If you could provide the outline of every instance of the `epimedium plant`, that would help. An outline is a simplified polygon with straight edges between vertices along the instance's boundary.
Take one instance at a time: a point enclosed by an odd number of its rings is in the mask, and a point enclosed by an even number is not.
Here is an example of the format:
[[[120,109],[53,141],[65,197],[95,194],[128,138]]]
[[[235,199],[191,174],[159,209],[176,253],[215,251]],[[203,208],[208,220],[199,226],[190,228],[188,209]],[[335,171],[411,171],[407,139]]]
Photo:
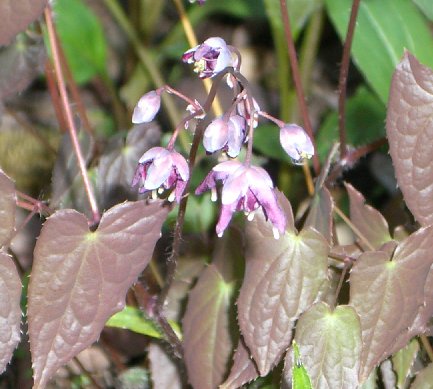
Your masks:
[[[430,319],[433,315],[433,259],[431,143],[433,88],[433,72],[407,50],[393,72],[388,102],[386,128],[396,178],[407,206],[419,225],[411,231],[398,228],[391,232],[384,216],[366,202],[364,196],[349,183],[343,184],[349,200],[349,218],[338,208],[332,192],[342,174],[350,170],[361,156],[381,145],[382,141],[353,150],[347,145],[345,123],[346,89],[352,41],[358,16],[364,17],[370,4],[356,0],[351,3],[339,80],[339,143],[330,150],[322,167],[304,95],[286,0],[279,1],[280,21],[287,50],[304,127],[279,119],[261,109],[241,68],[241,52],[218,37],[209,37],[184,53],[181,60],[192,65],[199,78],[213,81],[203,102],[165,84],[141,96],[131,116],[137,127],[130,131],[123,146],[128,152],[117,159],[118,148],[102,154],[97,171],[103,193],[113,191],[107,181],[144,195],[142,200],[118,202],[101,214],[87,165],[87,154],[92,152],[88,135],[80,137],[68,95],[80,105],[57,34],[51,8],[44,2],[34,2],[23,15],[6,0],[6,13],[20,22],[2,27],[0,44],[8,42],[22,28],[44,12],[46,35],[50,50],[54,86],[51,91],[69,138],[66,148],[74,150],[74,157],[64,162],[81,181],[89,217],[74,209],[61,209],[17,191],[8,175],[0,173],[1,251],[0,371],[5,369],[21,337],[21,280],[9,250],[14,235],[16,206],[23,207],[45,219],[33,253],[26,311],[35,389],[45,387],[58,369],[97,340],[106,325],[125,327],[163,341],[169,348],[165,352],[155,341],[146,347],[153,371],[153,387],[236,388],[246,385],[301,388],[375,388],[380,380],[385,387],[421,388],[433,381]],[[268,171],[256,163],[253,149],[267,130],[264,120],[279,129],[279,144],[295,165],[302,165],[310,195],[307,213],[296,219],[286,195],[276,189]],[[182,233],[188,206],[207,191],[211,192],[209,200],[220,203],[215,242],[209,263],[188,268],[184,276],[188,283],[177,282],[183,270],[179,259],[186,236]],[[139,280],[136,292],[139,309],[125,306],[125,295],[150,263],[170,210],[176,205],[177,215],[166,263],[166,272],[158,293],[152,296]],[[184,117],[177,122],[165,148],[148,138],[152,130],[151,124],[162,107],[172,109],[167,96],[180,98],[186,104]],[[197,186],[192,186],[192,177],[203,154],[218,158]],[[335,213],[351,228],[356,240],[351,245],[342,244],[335,228]],[[127,159],[138,163],[131,182],[125,183],[122,167]],[[225,87],[231,94],[230,103],[218,110],[217,92]],[[193,133],[191,148],[177,147],[178,140]],[[339,19],[338,4],[328,0],[331,17]],[[362,70],[364,58],[355,40],[354,54]],[[71,197],[75,178],[62,188]],[[188,296],[184,312],[178,302],[187,292]],[[367,66],[366,77],[373,85],[375,79]],[[85,112],[80,111],[83,127],[87,127]],[[311,158],[315,178],[313,182],[308,162]],[[170,372],[170,383],[162,372]],[[375,92],[383,98],[382,89]],[[204,8],[206,1],[197,1]]]

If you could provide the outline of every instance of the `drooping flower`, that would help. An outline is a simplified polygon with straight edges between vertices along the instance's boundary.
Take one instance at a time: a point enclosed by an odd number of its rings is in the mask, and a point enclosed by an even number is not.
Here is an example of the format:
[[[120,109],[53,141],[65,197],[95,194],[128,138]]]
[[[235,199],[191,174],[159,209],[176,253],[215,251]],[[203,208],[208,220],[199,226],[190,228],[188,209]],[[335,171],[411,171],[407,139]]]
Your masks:
[[[283,148],[286,152],[292,159],[295,164],[302,164],[305,159],[310,159],[314,154],[314,147],[312,142],[310,138],[306,132],[303,128],[295,124],[285,124],[280,130],[280,142]]]
[[[216,228],[217,235],[221,237],[228,225],[234,212],[239,211],[244,211],[247,216],[248,220],[252,220],[255,213],[261,207],[265,216],[273,225],[273,232],[276,239],[285,232],[286,220],[283,212],[278,204],[272,181],[268,174],[264,169],[254,166],[247,166],[238,161],[226,161],[215,166],[196,190],[195,194],[200,194],[209,189],[212,191],[212,200],[216,201],[216,186],[218,181],[222,182],[221,203],[222,203],[220,215]]]
[[[227,120],[221,116],[212,121],[205,130],[203,140],[203,144],[207,152],[212,153],[219,150],[227,151],[227,153],[230,157],[234,158],[238,156],[243,143],[245,142],[245,121],[240,115],[233,115]]]
[[[152,121],[158,112],[160,108],[161,104],[161,99],[160,92],[156,91],[150,91],[142,96],[139,100],[134,109],[132,119],[132,123],[136,124],[145,123]]]
[[[225,41],[221,38],[217,37],[213,37],[206,40],[201,44],[185,52],[182,57],[182,61],[190,64],[194,63],[194,71],[198,73],[200,78],[208,78],[213,77],[227,67],[234,66],[235,62],[231,52]]]
[[[132,186],[139,185],[139,193],[144,193],[148,191],[153,191],[153,197],[156,197],[156,192],[161,193],[165,190],[173,189],[168,198],[169,202],[175,200],[179,203],[189,178],[189,172],[188,163],[182,155],[173,150],[169,150],[162,147],[154,147],[149,150],[141,157],[133,179]]]

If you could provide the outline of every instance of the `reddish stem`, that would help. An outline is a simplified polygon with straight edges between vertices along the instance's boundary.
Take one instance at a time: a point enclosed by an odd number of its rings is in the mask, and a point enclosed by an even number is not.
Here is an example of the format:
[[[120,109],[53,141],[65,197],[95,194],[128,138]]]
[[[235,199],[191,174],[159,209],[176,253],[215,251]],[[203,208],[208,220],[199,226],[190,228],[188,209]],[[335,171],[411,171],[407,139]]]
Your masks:
[[[345,119],[345,108],[347,85],[347,81],[350,62],[350,54],[356,23],[357,16],[360,3],[360,0],[353,0],[350,18],[345,42],[344,44],[342,60],[340,69],[339,82],[339,97],[338,108],[339,128],[340,150],[340,158],[342,159],[346,156],[347,150],[346,142]]]
[[[280,0],[280,6],[286,39],[288,47],[288,51],[292,74],[299,106],[301,111],[301,113],[306,131],[310,137],[314,147],[315,152],[313,156],[313,167],[317,176],[320,171],[320,164],[311,123],[308,113],[308,110],[304,94],[302,84],[297,57],[297,55],[291,30],[290,22],[286,0]]]

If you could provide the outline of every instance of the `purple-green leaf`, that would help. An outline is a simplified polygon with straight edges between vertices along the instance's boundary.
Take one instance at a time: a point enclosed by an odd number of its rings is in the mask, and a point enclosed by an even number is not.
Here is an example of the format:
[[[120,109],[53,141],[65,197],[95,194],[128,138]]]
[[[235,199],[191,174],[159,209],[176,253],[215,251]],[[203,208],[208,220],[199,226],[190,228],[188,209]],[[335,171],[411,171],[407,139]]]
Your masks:
[[[152,379],[153,389],[182,389],[182,381],[175,363],[170,358],[159,344],[155,343],[150,343],[148,350],[148,358],[150,362],[150,370]]]
[[[236,389],[249,382],[259,377],[259,373],[256,366],[254,360],[250,356],[250,354],[242,339],[240,339],[233,358],[233,365],[230,372],[229,376],[224,383],[220,385],[220,389]]]
[[[338,388],[357,388],[359,384],[358,380],[359,362],[361,350],[361,334],[359,318],[354,309],[349,306],[337,306],[333,311],[326,303],[317,303],[301,315],[296,327],[296,343],[298,344],[303,363],[308,371],[313,387],[317,389]]]
[[[361,360],[360,381],[365,381],[374,367],[392,353],[397,337],[411,326],[415,318],[419,308],[424,302],[424,287],[428,271],[433,261],[433,253],[431,249],[433,242],[433,227],[420,229],[398,245],[391,260],[391,253],[382,251],[363,253],[352,268],[350,279],[350,305],[354,307],[360,317],[363,345]]]
[[[15,223],[16,201],[16,196],[14,183],[0,170],[0,221],[1,219],[0,228],[0,247],[7,243],[11,239],[14,229]]]
[[[23,30],[32,22],[39,18],[47,4],[47,0],[2,0],[0,3],[0,15],[2,15],[2,21],[0,25],[0,45],[4,45],[9,44],[12,38],[18,33]]]
[[[350,199],[350,219],[355,226],[373,247],[377,249],[381,247],[385,243],[392,240],[389,231],[388,224],[385,219],[381,214],[381,213],[371,206],[365,204],[365,200],[361,193],[360,193],[351,185],[346,183],[345,185]]]
[[[151,259],[155,243],[159,239],[161,227],[168,213],[160,201],[149,203],[141,201],[121,204],[110,209],[103,215],[97,231],[89,231],[88,222],[85,216],[73,210],[60,210],[45,222],[35,248],[33,265],[28,292],[28,321],[35,387],[43,387],[56,370],[97,339],[105,323],[110,316],[124,307],[126,292]]]
[[[392,160],[394,165],[397,181],[409,209],[422,226],[433,224],[433,144],[432,140],[433,134],[433,71],[419,63],[415,57],[406,51],[403,58],[397,66],[392,79],[387,115],[386,126]]]
[[[183,321],[185,362],[188,372],[189,381],[194,388],[211,389],[216,387],[223,381],[232,348],[232,343],[229,330],[229,317],[228,313],[230,304],[231,288],[215,265],[211,263],[200,276],[194,289],[190,293],[186,312]]]
[[[20,305],[21,291],[21,281],[16,268],[10,256],[5,253],[0,251],[0,294],[1,298],[0,309],[0,373],[2,373],[6,368],[20,339],[20,326],[22,313]]]
[[[321,286],[327,279],[327,266],[328,244],[321,234],[310,228],[305,229],[297,235],[294,231],[287,231],[278,241],[273,237],[272,229],[262,215],[258,215],[254,221],[248,223],[246,230],[246,266],[245,275],[238,300],[238,320],[241,332],[262,376],[266,375],[273,366],[277,363],[291,342],[293,325],[298,316],[314,302]]]

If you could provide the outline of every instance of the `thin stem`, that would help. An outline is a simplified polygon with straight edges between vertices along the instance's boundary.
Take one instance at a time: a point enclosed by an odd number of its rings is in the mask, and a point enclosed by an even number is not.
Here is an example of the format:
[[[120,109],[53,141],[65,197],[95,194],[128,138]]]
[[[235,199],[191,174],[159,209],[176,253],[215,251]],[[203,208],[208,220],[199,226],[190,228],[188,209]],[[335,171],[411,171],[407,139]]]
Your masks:
[[[352,230],[358,237],[368,248],[369,250],[374,251],[375,251],[375,249],[368,240],[362,233],[339,208],[335,205],[334,204],[334,209],[335,211],[341,218]]]
[[[60,62],[57,44],[55,37],[55,30],[50,7],[45,7],[45,17],[50,45],[51,45],[53,63],[62,104],[66,117],[69,134],[71,138],[75,154],[77,159],[80,172],[83,179],[85,189],[92,213],[92,222],[97,223],[100,219],[100,215],[96,201],[86,168],[85,160],[82,154],[72,113],[67,93]]]
[[[144,66],[148,73],[155,87],[158,88],[166,84],[165,83],[159,68],[154,59],[142,44],[138,35],[120,6],[116,0],[104,0],[107,7],[117,22],[121,27],[130,41],[140,61]],[[179,119],[179,115],[172,99],[168,96],[163,96],[162,98],[172,125],[175,126]],[[184,147],[187,148],[188,144],[188,140],[185,137],[182,141]]]
[[[194,47],[198,45],[198,41],[195,34],[194,30],[189,19],[181,0],[173,0],[176,7],[178,11],[181,22],[190,47]],[[212,108],[216,116],[222,115],[223,111],[220,103],[218,98],[216,97],[213,102]],[[205,89],[208,94],[211,89],[212,85],[212,81],[209,79],[204,79],[203,82]]]
[[[320,163],[318,158],[314,135],[308,113],[308,110],[303,90],[301,78],[298,63],[296,51],[291,31],[288,9],[286,2],[286,0],[280,0],[280,6],[288,48],[289,57],[291,66],[292,74],[298,100],[298,102],[301,112],[306,132],[307,132],[311,139],[314,147],[315,152],[313,156],[313,165],[316,175],[318,175],[320,171]]]
[[[308,163],[303,163],[302,166],[306,183],[308,192],[308,193],[311,197],[313,195],[315,190],[314,187],[313,179],[311,173]]]
[[[350,54],[354,33],[358,11],[360,3],[360,0],[353,0],[350,18],[345,42],[344,44],[342,60],[340,69],[339,82],[339,95],[338,110],[339,126],[340,148],[340,158],[344,158],[347,151],[346,142],[345,119],[345,108],[347,85],[347,80],[350,61]]]
[[[281,120],[274,117],[266,112],[262,111],[260,111],[259,110],[258,115],[263,117],[273,122],[279,127],[281,128],[284,127],[285,123],[285,122]]]
[[[433,362],[433,350],[431,345],[426,335],[421,335],[420,338],[422,344],[431,362],[432,360]]]

